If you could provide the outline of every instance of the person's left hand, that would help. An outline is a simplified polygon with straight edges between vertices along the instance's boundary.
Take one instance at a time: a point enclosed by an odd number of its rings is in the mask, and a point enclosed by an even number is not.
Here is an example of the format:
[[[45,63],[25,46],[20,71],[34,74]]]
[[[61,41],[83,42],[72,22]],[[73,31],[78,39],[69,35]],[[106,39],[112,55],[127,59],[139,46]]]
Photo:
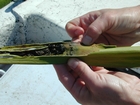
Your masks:
[[[119,72],[109,71],[102,67],[92,67],[92,69],[86,64],[83,62],[77,59],[73,58],[68,61],[68,65],[54,65],[55,68],[59,78],[62,83],[66,88],[73,96],[79,103],[86,105],[139,105],[140,103],[140,82],[139,78],[136,77],[125,73]]]

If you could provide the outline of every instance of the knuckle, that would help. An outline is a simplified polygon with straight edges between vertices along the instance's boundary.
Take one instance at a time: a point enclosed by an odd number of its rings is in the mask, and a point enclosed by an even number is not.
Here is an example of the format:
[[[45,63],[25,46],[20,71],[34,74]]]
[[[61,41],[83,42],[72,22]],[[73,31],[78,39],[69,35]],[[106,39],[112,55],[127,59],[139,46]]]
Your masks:
[[[91,37],[93,34],[100,34],[100,29],[95,26],[92,25],[88,27],[88,31],[87,31],[89,35],[91,34]],[[92,34],[91,34],[92,33]]]
[[[107,20],[108,21],[112,20],[115,14],[111,9],[110,11],[106,12],[104,12],[101,16],[101,18]]]

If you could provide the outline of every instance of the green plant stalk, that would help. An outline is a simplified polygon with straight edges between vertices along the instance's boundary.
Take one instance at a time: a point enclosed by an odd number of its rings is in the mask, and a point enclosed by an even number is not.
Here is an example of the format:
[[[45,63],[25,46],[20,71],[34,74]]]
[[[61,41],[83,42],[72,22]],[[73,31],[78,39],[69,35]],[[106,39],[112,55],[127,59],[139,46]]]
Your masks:
[[[11,0],[0,0],[0,9],[7,5],[7,4],[11,2]]]
[[[67,49],[63,54],[57,55],[51,55],[33,56],[21,56],[14,54],[9,54],[9,52],[16,52],[21,53],[26,50],[37,50],[42,48],[43,49],[45,48],[46,44],[34,44],[28,45],[16,46],[4,47],[0,49],[0,64],[66,64],[69,58],[77,58],[83,61],[89,65],[99,66],[110,67],[122,68],[129,67],[139,67],[140,65],[140,46],[130,47],[118,47],[107,45],[99,44],[95,44],[92,46],[85,46],[78,44],[74,44],[70,45],[73,47],[73,55],[65,53],[68,52],[70,48],[69,45],[70,42],[67,43],[62,43]]]

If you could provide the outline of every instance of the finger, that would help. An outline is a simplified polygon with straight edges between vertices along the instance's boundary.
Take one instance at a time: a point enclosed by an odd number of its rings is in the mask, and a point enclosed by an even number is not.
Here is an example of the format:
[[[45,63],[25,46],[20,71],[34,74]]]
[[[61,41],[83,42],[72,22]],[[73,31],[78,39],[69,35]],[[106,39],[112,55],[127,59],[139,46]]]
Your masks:
[[[98,84],[98,74],[92,71],[88,65],[81,61],[77,59],[73,58],[68,61],[68,65],[69,65],[72,70],[73,68],[73,72],[74,70],[85,83],[86,85],[90,87],[91,83],[92,85],[96,85],[97,82]]]
[[[111,24],[109,23],[111,23],[108,17],[100,16],[91,24],[90,25],[86,31],[83,38],[82,43],[86,45],[90,45],[94,43],[102,33],[109,29],[111,26]]]
[[[66,88],[67,90],[73,94],[76,92],[74,92],[75,90],[79,91],[85,83],[84,83],[82,79],[78,78],[79,77],[76,73],[71,70],[65,65],[54,65],[54,67],[57,73],[59,79]]]
[[[77,22],[79,20],[77,19],[76,19],[72,21],[67,23],[65,29],[66,27],[66,30],[68,33],[72,38],[75,38],[80,37],[78,36],[84,34],[84,30],[79,24],[81,23]]]
[[[66,88],[70,91],[70,90],[75,79],[68,70],[68,67],[65,65],[54,65],[54,67],[57,73],[59,79]]]
[[[70,36],[75,39],[80,35],[83,35],[91,23],[96,20],[97,16],[98,17],[100,13],[99,11],[93,11],[95,12],[90,12],[84,15],[74,19],[67,23],[65,28],[66,28],[67,31]]]
[[[108,73],[109,71],[103,67],[94,66],[90,66],[93,71],[97,73]]]

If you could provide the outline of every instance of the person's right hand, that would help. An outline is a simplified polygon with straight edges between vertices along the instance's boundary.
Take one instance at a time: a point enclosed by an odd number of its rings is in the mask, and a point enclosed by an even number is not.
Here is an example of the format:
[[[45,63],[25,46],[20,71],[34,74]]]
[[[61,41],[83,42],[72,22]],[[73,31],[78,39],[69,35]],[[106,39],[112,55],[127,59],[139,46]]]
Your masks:
[[[114,44],[120,46],[122,46],[131,45],[140,40],[140,6],[135,6],[137,7],[133,7],[118,9],[106,9],[95,11],[90,12],[84,15],[72,20],[67,23],[66,28],[67,31],[74,41],[78,41],[81,42],[86,45],[90,45],[94,43],[95,43]]]

